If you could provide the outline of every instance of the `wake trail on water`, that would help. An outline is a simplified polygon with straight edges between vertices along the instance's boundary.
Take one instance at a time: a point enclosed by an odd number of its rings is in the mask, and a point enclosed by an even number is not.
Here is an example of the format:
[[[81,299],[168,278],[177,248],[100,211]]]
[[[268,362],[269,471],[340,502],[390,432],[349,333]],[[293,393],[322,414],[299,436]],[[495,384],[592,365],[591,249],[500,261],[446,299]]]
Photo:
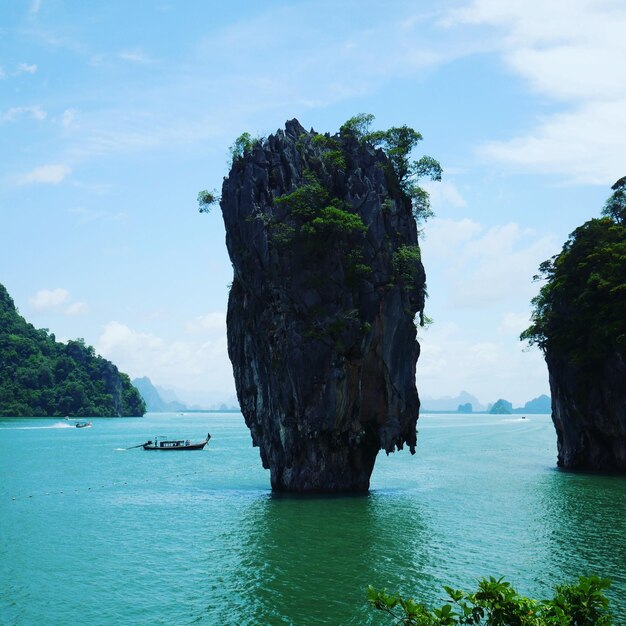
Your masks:
[[[45,429],[55,429],[74,428],[74,424],[69,424],[65,422],[59,422],[49,426],[34,426],[12,427],[4,427],[0,428],[0,430],[22,430]]]

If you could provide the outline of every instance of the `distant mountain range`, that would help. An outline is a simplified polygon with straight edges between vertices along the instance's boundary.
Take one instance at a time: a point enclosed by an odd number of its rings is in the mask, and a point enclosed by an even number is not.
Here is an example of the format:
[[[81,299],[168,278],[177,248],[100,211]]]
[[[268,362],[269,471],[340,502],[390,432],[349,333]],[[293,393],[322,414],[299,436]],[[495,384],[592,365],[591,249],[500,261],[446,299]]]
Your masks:
[[[426,396],[421,399],[422,412],[435,411],[457,412],[462,413],[485,412],[490,412],[506,414],[547,414],[551,413],[551,400],[549,396],[543,394],[525,403],[524,407],[513,408],[512,403],[501,398],[492,404],[484,405],[474,396],[463,390],[458,396],[447,396],[437,399]]]
[[[457,396],[447,396],[440,398],[433,398],[426,396],[421,399],[421,412],[449,412],[470,414],[474,413],[489,412],[501,414],[551,414],[551,401],[549,396],[542,395],[527,402],[523,407],[513,408],[512,403],[503,399],[498,399],[495,403],[483,404],[474,396],[466,391],[462,391]],[[180,401],[175,392],[153,384],[147,376],[132,380],[133,386],[139,391],[145,402],[148,412],[173,412],[203,410],[211,410],[226,411],[239,410],[235,396],[231,397],[221,402],[212,402],[203,406],[186,404]]]
[[[220,411],[238,411],[239,407],[235,396],[224,397],[221,401],[213,402],[199,400],[204,404],[188,404],[180,401],[176,394],[173,390],[164,388],[158,385],[154,385],[148,377],[141,377],[132,380],[132,384],[139,392],[145,401],[148,412],[169,412],[215,410]]]
[[[161,390],[166,399],[161,395],[158,388],[154,386],[148,377],[134,378],[131,383],[139,392],[145,401],[148,412],[175,412],[189,409],[186,405],[178,401],[174,393],[167,390]]]
[[[488,406],[481,404],[479,400],[474,396],[463,390],[458,396],[445,396],[441,398],[434,398],[426,396],[421,398],[422,411],[444,411],[457,412],[460,406],[470,404],[471,410],[463,412],[480,412],[488,410]]]
[[[513,413],[517,414],[521,413],[536,414],[547,414],[551,413],[551,400],[549,396],[543,394],[529,401],[521,408],[514,408]]]

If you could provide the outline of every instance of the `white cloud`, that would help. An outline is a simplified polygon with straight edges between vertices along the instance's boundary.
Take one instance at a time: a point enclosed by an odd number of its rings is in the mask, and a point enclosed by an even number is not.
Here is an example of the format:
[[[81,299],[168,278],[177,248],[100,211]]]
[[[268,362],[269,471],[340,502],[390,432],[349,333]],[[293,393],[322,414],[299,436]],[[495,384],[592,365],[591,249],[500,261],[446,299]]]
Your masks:
[[[112,321],[105,326],[103,332],[98,341],[97,345],[100,352],[105,356],[109,355],[113,352],[121,349],[133,353],[141,350],[152,351],[161,349],[163,345],[163,340],[150,333],[141,333],[133,331],[127,326],[116,321]]]
[[[53,309],[67,302],[70,296],[69,291],[62,288],[57,288],[53,290],[43,289],[37,292],[34,297],[30,298],[30,302],[33,307],[38,310],[48,310]]]
[[[468,7],[450,13],[449,25],[461,23],[494,27],[497,33],[493,48],[499,52],[510,69],[524,78],[536,93],[562,103],[564,109],[541,120],[528,132],[508,140],[488,143],[481,151],[481,155],[525,171],[536,171],[563,176],[574,182],[611,185],[626,170],[626,65],[620,61],[626,57],[626,5],[622,2],[607,0],[529,0],[515,3],[496,0],[474,0]]]
[[[478,223],[468,218],[460,220],[433,218],[425,226],[425,238],[420,244],[424,255],[428,263],[437,262],[449,262],[456,254],[457,250],[478,235],[484,228]]]
[[[77,110],[78,109],[70,108],[64,111],[61,116],[61,124],[65,129],[71,126],[76,116]]]
[[[74,302],[66,309],[65,314],[69,316],[77,316],[86,314],[88,312],[89,308],[87,304],[83,302]]]
[[[222,312],[213,312],[203,316],[198,316],[189,322],[187,324],[186,329],[189,334],[212,334],[219,333],[224,334],[226,331],[226,315]]]
[[[114,213],[102,210],[97,210],[79,207],[68,209],[69,213],[77,217],[76,226],[82,226],[94,222],[102,220],[105,220],[109,222],[122,222],[126,220],[128,216],[125,212],[116,212]],[[91,189],[91,187],[80,184],[76,184],[77,187]]]
[[[0,115],[0,122],[12,122],[21,117],[30,117],[36,120],[41,121],[46,118],[47,114],[40,106],[27,106],[25,107],[12,107],[10,108]]]
[[[51,164],[38,167],[18,178],[17,184],[21,185],[37,183],[42,183],[57,184],[64,180],[71,172],[71,168],[66,165],[60,164]]]
[[[610,185],[626,172],[626,97],[623,101],[605,102],[593,102],[582,105],[574,111],[562,113],[552,117],[535,127],[531,134],[506,141],[486,143],[478,152],[483,156],[509,165],[519,170],[538,170],[548,173],[566,174],[573,182]]]
[[[86,314],[89,309],[88,305],[84,302],[75,302],[71,303],[70,292],[66,289],[62,288],[50,289],[41,289],[32,297],[29,300],[34,309],[41,311],[53,311],[64,314],[68,316],[77,316]]]
[[[528,313],[520,313],[507,312],[504,315],[498,328],[498,333],[502,335],[508,335],[518,337],[524,329],[525,330],[530,324],[530,317]]]
[[[134,377],[148,376],[154,383],[166,386],[187,389],[202,389],[230,394],[234,389],[231,366],[228,358],[225,332],[207,341],[167,341],[151,333],[139,332],[115,320],[105,326],[101,335],[96,344],[96,350],[104,357],[111,360],[123,371]]]
[[[473,220],[467,219],[458,220],[435,218],[426,224],[426,238],[420,245],[431,288],[426,313],[434,318],[434,325],[419,332],[422,353],[418,362],[417,377],[418,391],[425,396],[440,397],[464,389],[480,398],[483,403],[492,402],[501,396],[520,406],[531,397],[547,392],[548,380],[545,364],[539,350],[526,350],[519,338],[520,332],[528,326],[531,299],[537,293],[537,284],[531,281],[539,264],[558,250],[555,238],[509,223],[488,228]]]
[[[192,48],[184,63],[159,65],[152,74],[153,78],[126,86],[124,100],[119,105],[81,113],[81,134],[68,151],[73,157],[80,158],[115,152],[148,150],[163,146],[178,146],[220,140],[229,141],[250,124],[258,124],[260,119],[269,120],[270,127],[253,128],[262,133],[275,131],[275,119],[280,122],[295,114],[302,115],[308,110],[377,91],[388,79],[414,77],[420,72],[466,53],[466,49],[455,41],[440,41],[436,36],[424,41],[423,17],[403,22],[403,16],[377,11],[380,20],[357,24],[353,18],[354,6],[334,5],[332,24],[319,20],[320,10],[316,4],[307,3],[296,6],[272,7],[213,31]],[[141,49],[129,49],[117,55],[135,64],[152,61]],[[258,32],[281,32],[281,37],[259,38]]]
[[[431,181],[420,182],[420,186],[424,188],[429,194],[432,209],[436,214],[447,209],[449,207],[458,208],[462,208],[468,205],[457,188],[452,182],[446,181],[437,182]]]
[[[37,65],[35,64],[20,63],[17,66],[15,74],[16,75],[24,73],[34,74],[37,70]]]
[[[540,235],[528,230],[523,230],[515,223],[492,227],[486,230],[479,224],[468,219],[458,221],[435,218],[426,225],[426,237],[421,244],[424,261],[427,267],[436,267],[439,283],[445,285],[445,298],[457,308],[483,308],[495,303],[525,298],[528,302],[537,290],[531,280],[539,264],[555,252],[556,244],[553,237]]]
[[[417,385],[420,395],[432,397],[441,397],[463,389],[475,395],[484,403],[493,402],[501,397],[513,402],[514,406],[520,406],[532,397],[548,392],[548,378],[545,364],[540,350],[526,350],[515,333],[496,341],[468,336],[467,330],[444,322],[440,324],[436,323],[420,336],[421,352],[417,366]]]
[[[152,59],[146,55],[144,51],[139,48],[135,48],[135,49],[123,51],[118,54],[120,59],[136,63],[141,63],[143,64],[152,62]]]
[[[41,0],[33,0],[33,1],[30,8],[30,13],[33,14],[38,14],[40,10],[41,6]]]

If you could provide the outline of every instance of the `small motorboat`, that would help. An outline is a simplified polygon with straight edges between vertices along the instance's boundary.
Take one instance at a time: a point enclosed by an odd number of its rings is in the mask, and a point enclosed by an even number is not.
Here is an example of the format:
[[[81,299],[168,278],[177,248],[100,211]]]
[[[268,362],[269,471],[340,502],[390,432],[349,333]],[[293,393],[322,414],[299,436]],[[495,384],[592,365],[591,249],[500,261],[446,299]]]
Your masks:
[[[154,442],[150,440],[135,447],[143,447],[144,450],[202,450],[208,443],[211,437],[209,432],[205,440],[198,442],[192,442],[188,439],[175,440],[161,439],[155,437]]]
[[[78,421],[75,423],[75,427],[78,428],[83,428],[92,427],[92,423],[91,421],[87,422],[82,422]]]

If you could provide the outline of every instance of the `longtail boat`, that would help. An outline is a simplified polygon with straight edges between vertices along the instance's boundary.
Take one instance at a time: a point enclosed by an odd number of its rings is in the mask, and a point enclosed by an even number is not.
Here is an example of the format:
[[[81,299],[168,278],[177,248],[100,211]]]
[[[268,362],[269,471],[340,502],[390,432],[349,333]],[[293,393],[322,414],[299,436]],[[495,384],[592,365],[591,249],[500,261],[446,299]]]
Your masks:
[[[205,440],[198,442],[192,442],[188,439],[174,440],[161,439],[160,441],[158,437],[154,437],[154,442],[150,440],[140,446],[145,450],[202,450],[208,443],[211,437],[209,432]]]

